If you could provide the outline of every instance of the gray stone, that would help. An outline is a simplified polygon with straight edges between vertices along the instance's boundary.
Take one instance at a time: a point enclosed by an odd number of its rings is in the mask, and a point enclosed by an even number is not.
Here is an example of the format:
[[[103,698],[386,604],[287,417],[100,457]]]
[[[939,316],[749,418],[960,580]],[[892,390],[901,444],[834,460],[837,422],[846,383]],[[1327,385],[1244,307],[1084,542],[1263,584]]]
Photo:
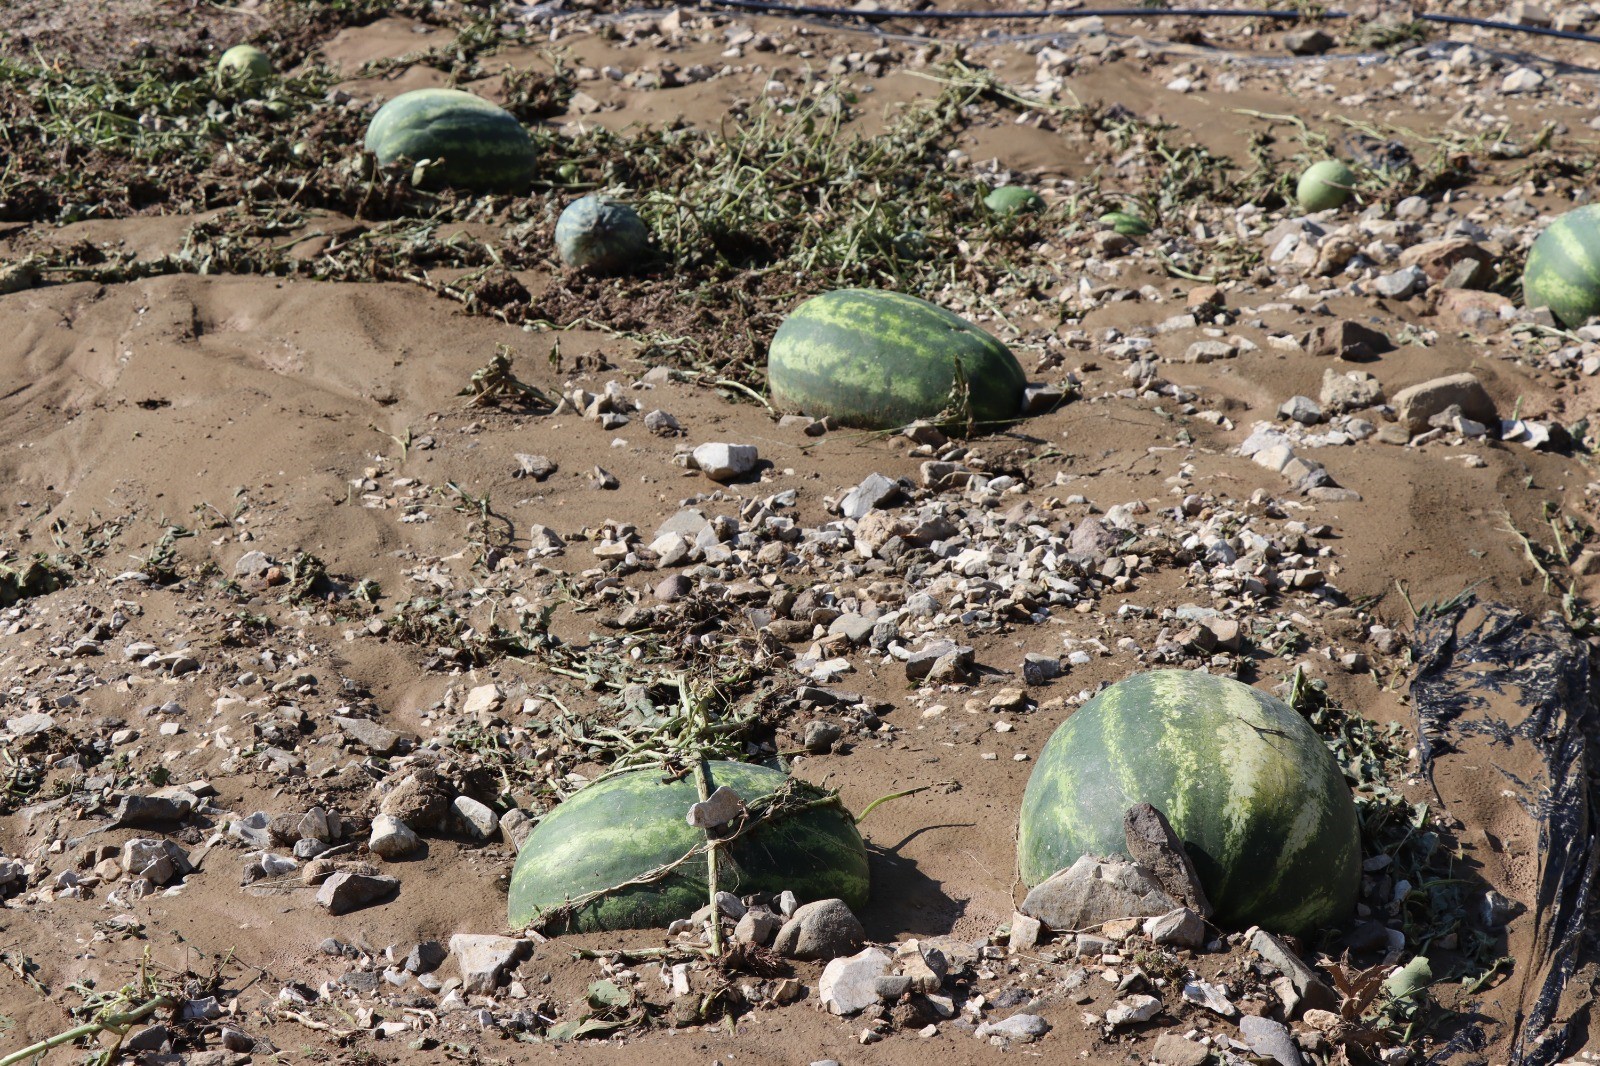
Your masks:
[[[940,641],[933,642],[911,653],[905,664],[907,680],[917,681],[930,678],[941,661],[952,658],[958,667],[969,668],[973,661],[974,648],[966,646],[959,646],[949,641]]]
[[[1022,668],[1024,682],[1031,686],[1042,685],[1058,677],[1063,673],[1060,658],[1036,653],[1027,653],[1024,657]]]
[[[750,445],[722,443],[706,443],[695,448],[692,454],[693,464],[714,481],[728,482],[748,474],[755,469],[759,458],[757,448]]]
[[[687,813],[687,823],[695,828],[706,829],[718,827],[733,821],[744,813],[746,808],[741,796],[728,786],[719,786],[704,800],[691,805]]]
[[[667,412],[658,409],[648,412],[643,419],[643,423],[647,430],[656,436],[674,436],[679,435],[684,431],[676,418]]]
[[[653,588],[653,596],[658,600],[665,603],[673,603],[682,599],[693,591],[694,584],[689,578],[682,574],[672,574],[663,579]]]
[[[1229,1019],[1237,1018],[1239,1012],[1222,988],[1204,981],[1196,980],[1185,983],[1182,992],[1182,998],[1186,1001],[1208,1009],[1222,1017]]]
[[[807,752],[813,754],[825,754],[831,751],[834,745],[843,735],[843,728],[834,722],[819,719],[806,723],[803,735],[803,744]]]
[[[498,834],[499,820],[494,811],[484,804],[468,796],[457,796],[451,805],[458,820],[469,836],[476,840],[489,840]]]
[[[1426,381],[1401,390],[1392,398],[1399,424],[1412,436],[1425,431],[1431,418],[1453,405],[1458,406],[1466,417],[1488,424],[1498,424],[1499,417],[1492,399],[1477,378],[1469,373],[1459,373]]]
[[[1177,908],[1179,904],[1163,891],[1152,872],[1131,862],[1113,859],[1103,860],[1085,855],[1069,868],[1059,872],[1031,890],[1019,908],[1022,913],[1038,919],[1052,931],[1075,931],[1093,928],[1121,918],[1159,916]]]
[[[562,554],[565,547],[565,541],[555,530],[542,524],[534,523],[529,527],[528,548],[528,555],[534,557],[546,557]]]
[[[518,808],[512,808],[500,817],[500,831],[505,841],[515,849],[520,849],[523,843],[531,832],[536,823],[535,819],[526,812]]]
[[[1304,1066],[1304,1060],[1288,1028],[1280,1023],[1269,1018],[1246,1015],[1238,1020],[1239,1029],[1246,1042],[1256,1054],[1274,1060],[1281,1066]]]
[[[1021,407],[1021,414],[1029,416],[1045,414],[1059,408],[1065,399],[1065,392],[1057,387],[1044,384],[1030,384],[1025,387]]]
[[[1069,538],[1069,549],[1072,554],[1087,556],[1099,561],[1123,542],[1124,535],[1108,526],[1098,518],[1088,516],[1076,525]]]
[[[868,947],[849,957],[835,958],[826,965],[818,983],[819,998],[824,1008],[838,1016],[852,1015],[878,1003],[877,980],[887,972],[891,963],[891,957],[877,948]]]
[[[401,746],[402,738],[400,734],[368,719],[340,716],[333,716],[334,724],[352,740],[377,756],[386,756],[394,754]]]
[[[1332,989],[1277,936],[1259,928],[1253,928],[1247,934],[1247,945],[1287,977],[1299,997],[1303,1008],[1337,1011],[1339,1006],[1338,997]]]
[[[875,990],[880,1000],[884,1002],[894,1002],[911,991],[911,979],[903,974],[887,974],[878,978],[875,983]]]
[[[1037,1040],[1048,1032],[1051,1027],[1048,1021],[1038,1015],[1023,1013],[1018,1013],[998,1022],[980,1024],[975,1031],[975,1036],[980,1039],[998,1037],[1008,1041],[1027,1043]]]
[[[403,968],[407,973],[420,974],[431,972],[443,963],[448,954],[447,948],[437,941],[423,941],[415,945],[407,955],[402,964]]]
[[[1206,925],[1202,916],[1184,906],[1157,918],[1151,918],[1144,923],[1143,933],[1157,944],[1168,944],[1179,947],[1198,949],[1204,946],[1208,939]]]
[[[397,860],[416,853],[422,846],[419,836],[400,820],[391,815],[381,813],[373,817],[368,847],[371,851],[386,860]]]
[[[772,948],[779,955],[792,958],[819,960],[836,958],[858,949],[865,941],[865,931],[860,922],[843,901],[838,899],[828,899],[813,902],[797,908],[792,917],[779,929]]]
[[[737,941],[764,947],[771,943],[783,923],[781,917],[764,908],[751,908],[739,919],[735,927],[734,936]]]
[[[1161,1000],[1151,995],[1132,995],[1112,1005],[1104,1014],[1105,1021],[1113,1029],[1145,1022],[1151,1020],[1159,1014],[1162,1008]]]
[[[395,878],[378,875],[369,875],[346,870],[336,872],[323,883],[316,894],[316,903],[335,915],[343,914],[370,904],[394,892],[401,884]]]
[[[123,870],[131,877],[142,877],[153,885],[160,886],[191,873],[193,869],[186,851],[173,841],[153,838],[136,838],[123,842],[120,860]]]
[[[1224,341],[1207,339],[1193,342],[1185,349],[1184,362],[1205,364],[1221,359],[1228,359],[1236,357],[1237,349],[1233,344]]]
[[[184,819],[190,812],[194,803],[187,799],[178,799],[154,796],[126,795],[120,799],[109,828],[158,828]]]
[[[1286,34],[1284,38],[1284,47],[1294,55],[1304,56],[1317,55],[1329,50],[1335,43],[1331,37],[1318,28],[1308,28]]]
[[[1312,328],[1301,345],[1309,355],[1319,357],[1334,357],[1347,360],[1371,359],[1393,350],[1394,345],[1383,332],[1349,320],[1341,320]]]
[[[672,533],[692,541],[710,522],[704,513],[696,509],[685,509],[676,513],[659,527],[656,534],[657,539]]]
[[[462,978],[462,992],[467,995],[491,995],[507,970],[520,960],[528,945],[524,940],[502,936],[486,935],[456,934],[449,939],[449,952],[455,959]]]
[[[1337,413],[1364,409],[1382,402],[1384,397],[1381,383],[1372,375],[1364,371],[1351,371],[1341,372],[1328,367],[1324,372],[1320,393],[1320,400],[1324,409]]]
[[[860,519],[872,510],[885,507],[901,496],[902,490],[898,482],[878,473],[873,473],[845,495],[840,505],[842,515],[849,519]]]
[[[39,712],[29,712],[18,716],[6,719],[5,723],[7,731],[18,737],[37,735],[47,732],[55,728],[56,722],[50,715]]]
[[[1307,425],[1315,425],[1323,420],[1323,411],[1317,403],[1308,397],[1300,395],[1296,395],[1283,403],[1278,410],[1279,417]]]
[[[514,453],[513,457],[519,468],[513,472],[513,477],[530,477],[541,483],[558,470],[557,464],[547,456],[518,453]]]
[[[900,963],[901,972],[910,979],[912,991],[927,994],[937,993],[941,989],[949,971],[949,963],[944,953],[926,942],[911,939],[896,947],[896,956]]]
[[[1008,940],[1008,948],[1015,952],[1032,950],[1038,945],[1042,930],[1042,923],[1037,919],[1015,911],[1010,922],[1010,934]]]
[[[1168,895],[1205,918],[1213,913],[1197,872],[1182,843],[1161,811],[1146,802],[1129,807],[1124,816],[1124,838],[1129,854],[1134,861],[1151,872]]]
[[[1377,278],[1373,283],[1374,291],[1380,296],[1396,299],[1406,299],[1413,295],[1426,289],[1428,285],[1428,278],[1420,266],[1409,266]]]
[[[259,580],[265,577],[268,570],[274,565],[273,560],[265,553],[257,550],[246,552],[234,565],[234,576],[238,578]]]

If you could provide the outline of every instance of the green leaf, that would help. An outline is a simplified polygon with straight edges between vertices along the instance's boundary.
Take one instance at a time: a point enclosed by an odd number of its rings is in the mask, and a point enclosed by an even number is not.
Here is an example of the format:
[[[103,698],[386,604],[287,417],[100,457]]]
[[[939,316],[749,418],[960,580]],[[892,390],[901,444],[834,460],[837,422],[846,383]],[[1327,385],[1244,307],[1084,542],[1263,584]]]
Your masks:
[[[609,980],[601,980],[591,984],[588,989],[587,998],[590,1006],[598,1010],[613,1009],[625,1009],[631,1005],[633,998],[631,990],[625,990]]]
[[[1384,989],[1392,998],[1399,1000],[1412,996],[1423,989],[1431,982],[1433,977],[1429,959],[1425,956],[1418,956],[1403,967],[1391,973],[1384,983]]]

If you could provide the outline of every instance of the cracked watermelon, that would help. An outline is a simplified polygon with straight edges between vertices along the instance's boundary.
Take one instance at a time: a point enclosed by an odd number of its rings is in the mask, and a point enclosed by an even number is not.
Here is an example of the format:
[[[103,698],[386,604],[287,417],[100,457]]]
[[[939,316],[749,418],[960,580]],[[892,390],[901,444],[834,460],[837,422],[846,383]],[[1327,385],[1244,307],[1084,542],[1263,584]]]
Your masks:
[[[1577,208],[1557,218],[1540,234],[1531,247],[1522,277],[1525,303],[1528,308],[1547,307],[1561,324],[1569,328],[1579,328],[1600,312],[1600,204]]]
[[[894,429],[920,419],[931,419],[950,409],[958,365],[964,380],[971,417],[980,426],[992,426],[1017,419],[1025,385],[1024,373],[1009,349],[996,338],[952,312],[912,296],[883,290],[845,289],[814,297],[797,308],[779,328],[769,348],[768,379],[772,399],[777,407],[817,418],[829,417],[840,426],[867,429]]]
[[[1192,859],[1221,926],[1252,926],[1296,934],[1343,922],[1352,915],[1360,880],[1359,828],[1350,790],[1330,751],[1304,718],[1279,700],[1234,680],[1184,671],[1155,671],[1135,675],[1104,690],[1063,722],[1042,750],[1023,797],[1019,836],[1019,870],[1030,888],[1085,855],[1126,855],[1123,819],[1127,807],[1146,801],[1164,813]]]
[[[433,88],[406,92],[385,103],[370,121],[364,144],[384,166],[401,159],[429,160],[426,184],[446,185],[481,191],[524,191],[535,172],[536,151],[528,132],[513,115],[487,100],[461,90]]]
[[[584,788],[544,816],[524,842],[512,874],[507,919],[515,930],[548,919],[552,928],[588,931],[664,927],[709,903],[706,857],[698,854],[661,879],[603,895],[561,919],[560,908],[595,891],[623,885],[682,857],[706,838],[703,832],[686,824],[688,808],[700,799],[694,773],[665,783],[660,769],[640,769],[604,779]],[[802,901],[839,897],[854,910],[867,902],[869,883],[867,856],[852,816],[836,803],[770,819],[720,849],[719,888],[737,894],[791,890]],[[710,787],[729,786],[749,805],[774,793],[789,777],[778,770],[736,762],[709,763]],[[796,781],[794,796],[803,802],[826,797],[822,790]]]

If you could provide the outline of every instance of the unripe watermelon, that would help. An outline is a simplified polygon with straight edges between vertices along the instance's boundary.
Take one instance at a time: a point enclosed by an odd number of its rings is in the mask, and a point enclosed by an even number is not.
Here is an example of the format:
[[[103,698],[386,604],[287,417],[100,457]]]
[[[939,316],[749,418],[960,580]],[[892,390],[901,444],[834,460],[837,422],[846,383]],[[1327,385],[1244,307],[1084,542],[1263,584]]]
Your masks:
[[[1148,235],[1151,231],[1150,224],[1137,215],[1122,211],[1113,211],[1100,216],[1098,221],[1120,235],[1131,237]]]
[[[1342,162],[1335,160],[1325,160],[1313,164],[1304,171],[1297,184],[1297,199],[1302,210],[1309,212],[1319,212],[1340,207],[1348,200],[1358,179],[1354,172]]]
[[[1522,278],[1525,303],[1528,308],[1547,307],[1561,324],[1570,328],[1582,327],[1590,318],[1600,314],[1600,205],[1588,205],[1561,215],[1540,234],[1530,249]]]
[[[986,208],[998,215],[1007,216],[1026,211],[1041,211],[1045,206],[1043,199],[1032,190],[1021,186],[1002,186],[993,190],[986,195],[983,202]]]
[[[779,328],[769,348],[768,381],[775,405],[817,418],[830,417],[841,426],[870,429],[890,429],[935,416],[949,408],[959,364],[972,419],[982,426],[1016,419],[1025,385],[1024,373],[1008,348],[994,337],[951,312],[913,296],[881,290],[845,289],[814,297],[795,310]]]
[[[1346,920],[1354,909],[1360,878],[1359,829],[1351,792],[1329,750],[1307,722],[1283,702],[1234,680],[1183,671],[1153,671],[1133,676],[1101,692],[1063,722],[1042,751],[1023,797],[1019,836],[1019,869],[1030,888],[1085,855],[1126,855],[1123,814],[1132,805],[1146,801],[1165,813],[1194,863],[1220,924],[1237,927],[1252,925],[1297,934]]]
[[[534,172],[537,152],[527,132],[513,115],[488,101],[462,90],[433,88],[409,91],[385,103],[370,121],[364,144],[385,166],[402,158],[418,161],[429,160],[426,183],[486,191],[524,191]]]
[[[511,879],[508,907],[509,926],[520,929],[548,915],[553,928],[585,931],[664,927],[709,903],[707,858],[698,854],[661,879],[600,896],[563,918],[559,908],[599,890],[626,884],[679,859],[706,839],[703,831],[686,824],[687,809],[700,799],[694,772],[665,783],[659,769],[639,769],[595,782],[559,805],[540,821],[522,845]],[[739,894],[792,890],[802,901],[838,897],[854,910],[866,904],[869,885],[867,856],[852,816],[838,804],[828,804],[768,819],[719,850],[719,889]],[[778,770],[742,763],[710,762],[710,787],[728,786],[750,806],[771,795],[790,778]],[[797,781],[788,790],[789,799],[802,804],[825,798],[823,791]]]
[[[220,58],[216,70],[217,80],[222,83],[234,85],[244,88],[251,88],[266,82],[272,75],[272,65],[267,55],[254,45],[240,44],[227,49]]]
[[[642,264],[650,257],[649,231],[644,222],[631,206],[602,196],[590,195],[576,200],[564,209],[558,220],[554,240],[561,258],[568,266],[597,273],[623,273]]]

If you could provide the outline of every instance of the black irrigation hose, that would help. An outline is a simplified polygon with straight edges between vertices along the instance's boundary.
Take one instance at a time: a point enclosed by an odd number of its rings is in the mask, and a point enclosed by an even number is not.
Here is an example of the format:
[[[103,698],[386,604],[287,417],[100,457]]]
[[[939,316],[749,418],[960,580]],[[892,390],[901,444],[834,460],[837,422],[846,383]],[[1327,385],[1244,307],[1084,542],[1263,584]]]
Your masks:
[[[929,21],[1029,20],[1052,18],[1125,18],[1146,17],[1237,18],[1264,18],[1291,21],[1306,19],[1342,19],[1350,17],[1346,12],[1326,12],[1319,16],[1310,16],[1294,11],[1238,9],[1124,8],[1063,10],[958,11],[923,10],[919,11],[863,10],[778,2],[774,0],[698,0],[702,5],[774,14],[834,18],[854,18],[872,22],[890,20]],[[1550,37],[1600,45],[1600,37],[1579,32],[1463,16],[1424,13],[1416,16],[1420,21]]]

